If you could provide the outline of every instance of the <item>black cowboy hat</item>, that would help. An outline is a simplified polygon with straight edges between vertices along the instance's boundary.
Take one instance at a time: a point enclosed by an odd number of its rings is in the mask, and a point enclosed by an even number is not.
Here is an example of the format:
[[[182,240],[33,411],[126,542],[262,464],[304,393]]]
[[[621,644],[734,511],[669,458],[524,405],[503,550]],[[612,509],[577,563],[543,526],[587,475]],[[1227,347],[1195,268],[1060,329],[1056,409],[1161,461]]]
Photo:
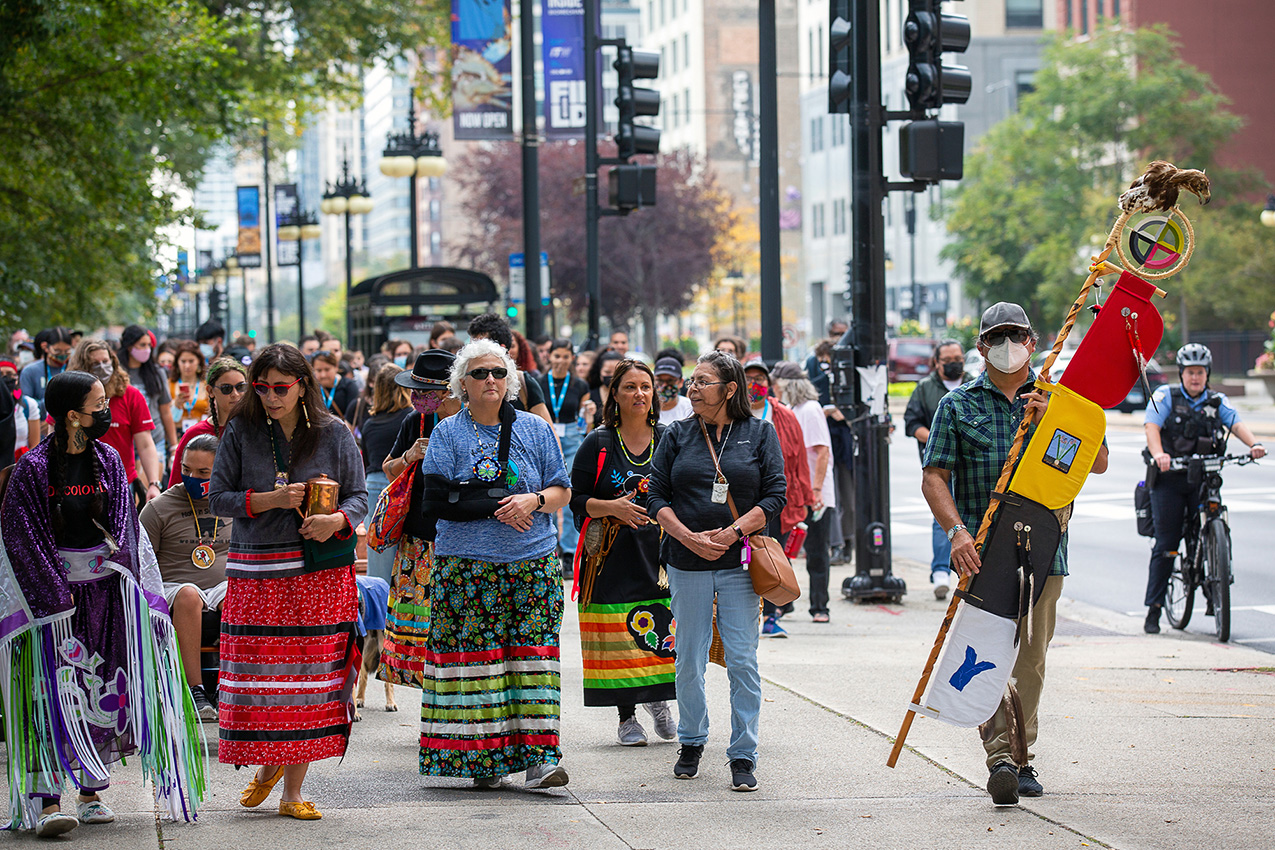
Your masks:
[[[430,349],[418,355],[411,371],[401,371],[394,376],[395,383],[406,388],[422,390],[448,389],[451,369],[455,359],[454,354],[440,349]]]

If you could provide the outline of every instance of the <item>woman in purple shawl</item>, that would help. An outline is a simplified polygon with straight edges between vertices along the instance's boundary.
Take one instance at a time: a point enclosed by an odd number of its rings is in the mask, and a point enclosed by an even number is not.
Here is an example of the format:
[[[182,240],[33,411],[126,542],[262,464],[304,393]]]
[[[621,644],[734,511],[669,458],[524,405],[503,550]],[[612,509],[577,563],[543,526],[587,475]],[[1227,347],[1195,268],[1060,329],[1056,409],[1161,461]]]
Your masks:
[[[63,834],[79,824],[109,823],[115,816],[97,795],[108,787],[111,764],[135,753],[169,815],[194,817],[194,802],[203,798],[204,776],[193,706],[182,678],[174,636],[153,552],[133,513],[128,482],[118,452],[98,441],[111,426],[110,411],[102,384],[89,373],[68,371],[49,380],[45,402],[55,430],[13,467],[0,512],[0,662],[12,828],[33,827],[40,836]],[[60,811],[61,788],[68,777],[79,790],[75,817]]]

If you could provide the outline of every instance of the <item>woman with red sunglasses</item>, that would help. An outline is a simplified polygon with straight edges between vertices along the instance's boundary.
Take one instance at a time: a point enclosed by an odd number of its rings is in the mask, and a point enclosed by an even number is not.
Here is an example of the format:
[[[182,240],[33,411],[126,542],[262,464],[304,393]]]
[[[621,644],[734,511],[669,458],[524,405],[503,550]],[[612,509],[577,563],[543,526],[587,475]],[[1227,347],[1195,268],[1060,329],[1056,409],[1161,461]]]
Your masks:
[[[308,821],[322,816],[300,793],[309,762],[344,755],[353,714],[352,685],[358,672],[356,642],[357,599],[352,535],[368,509],[363,460],[348,427],[326,411],[315,376],[299,349],[285,343],[264,348],[251,365],[248,377],[251,388],[225,427],[212,476],[209,501],[213,514],[234,519],[227,569],[228,589],[222,612],[219,761],[237,765],[261,765],[239,800],[250,809],[264,802],[280,778],[285,781],[278,813]],[[307,480],[322,474],[340,483],[337,513],[300,516]]]

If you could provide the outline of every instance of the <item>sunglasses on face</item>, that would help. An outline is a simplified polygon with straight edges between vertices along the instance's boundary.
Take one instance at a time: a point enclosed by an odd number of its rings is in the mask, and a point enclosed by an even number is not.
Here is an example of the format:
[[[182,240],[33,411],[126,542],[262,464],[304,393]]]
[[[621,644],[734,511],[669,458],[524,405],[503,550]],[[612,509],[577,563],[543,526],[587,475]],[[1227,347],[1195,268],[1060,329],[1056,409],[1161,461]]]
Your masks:
[[[505,379],[508,375],[508,369],[504,367],[496,367],[492,368],[482,367],[473,369],[467,373],[470,378],[479,381],[486,381],[489,376],[500,380]]]
[[[235,384],[221,384],[215,385],[214,389],[224,396],[228,396],[237,393],[241,394],[247,391],[247,382],[240,382]],[[264,393],[260,389],[258,392]],[[261,386],[267,386],[263,384]]]
[[[264,382],[253,382],[253,388],[257,394],[263,397],[267,396],[272,391],[278,397],[282,397],[286,395],[290,389],[300,383],[302,379],[299,378],[288,384],[276,384],[272,385]]]
[[[1031,335],[1029,330],[1021,328],[1012,328],[1014,329],[994,330],[982,335],[981,341],[989,347],[995,347],[1008,338],[1012,342],[1018,344],[1024,344],[1030,339]]]

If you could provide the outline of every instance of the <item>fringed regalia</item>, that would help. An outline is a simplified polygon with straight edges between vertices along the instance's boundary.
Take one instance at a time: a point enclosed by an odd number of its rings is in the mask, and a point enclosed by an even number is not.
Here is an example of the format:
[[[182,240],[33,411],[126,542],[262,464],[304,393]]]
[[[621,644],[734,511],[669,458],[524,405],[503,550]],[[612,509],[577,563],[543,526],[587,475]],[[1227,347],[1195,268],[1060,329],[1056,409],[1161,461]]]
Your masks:
[[[156,560],[146,535],[140,534],[123,465],[115,450],[95,440],[89,445],[103,474],[105,544],[90,550],[60,550],[54,537],[49,500],[52,436],[20,459],[10,477],[0,516],[0,677],[6,739],[11,828],[33,828],[44,804],[40,796],[59,796],[68,776],[77,787],[99,787],[109,779],[110,764],[136,753],[145,779],[153,783],[157,800],[167,815],[193,821],[206,790],[200,726],[184,675]]]

